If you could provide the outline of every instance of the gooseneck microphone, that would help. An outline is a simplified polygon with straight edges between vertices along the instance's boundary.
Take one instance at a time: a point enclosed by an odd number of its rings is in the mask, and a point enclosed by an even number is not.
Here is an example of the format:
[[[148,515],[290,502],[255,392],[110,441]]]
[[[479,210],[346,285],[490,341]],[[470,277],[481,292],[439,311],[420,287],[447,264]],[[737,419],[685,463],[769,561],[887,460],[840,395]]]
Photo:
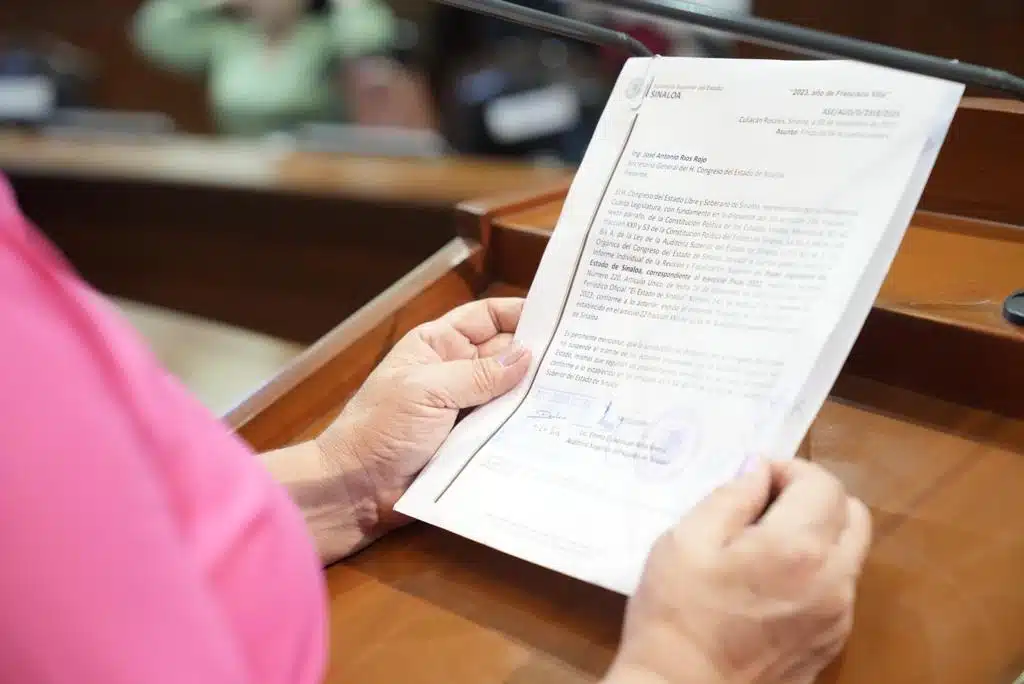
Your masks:
[[[878,65],[955,82],[994,89],[1010,94],[1019,99],[1024,99],[1024,79],[1005,71],[933,56],[766,19],[718,11],[696,4],[679,0],[602,0],[596,3],[610,8],[623,9],[721,32],[755,43],[816,57],[838,58]],[[626,34],[584,22],[525,7],[506,0],[436,0],[442,4],[504,20],[532,28],[594,44],[624,48],[638,56],[652,56],[651,51],[636,39]]]
[[[523,6],[504,0],[437,0],[440,4],[508,21],[512,23],[549,33],[601,46],[622,48],[637,56],[650,57],[655,56],[643,43],[628,34],[570,18]]]
[[[615,0],[613,6],[705,28],[717,30],[751,42],[816,57],[848,59],[975,86],[991,88],[1024,100],[1024,79],[1005,71],[943,58],[806,28],[777,21],[725,12],[682,0]],[[599,4],[611,6],[609,2],[603,1]]]

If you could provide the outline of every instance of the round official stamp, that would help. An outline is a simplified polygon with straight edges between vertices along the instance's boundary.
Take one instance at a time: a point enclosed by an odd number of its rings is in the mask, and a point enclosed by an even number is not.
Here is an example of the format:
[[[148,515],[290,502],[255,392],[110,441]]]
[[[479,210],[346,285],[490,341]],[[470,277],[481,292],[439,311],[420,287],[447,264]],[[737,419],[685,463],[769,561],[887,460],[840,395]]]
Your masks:
[[[645,480],[671,480],[680,477],[691,465],[699,453],[703,442],[702,433],[702,422],[697,412],[689,408],[678,407],[663,412],[652,419],[639,431],[633,465],[637,478]]]

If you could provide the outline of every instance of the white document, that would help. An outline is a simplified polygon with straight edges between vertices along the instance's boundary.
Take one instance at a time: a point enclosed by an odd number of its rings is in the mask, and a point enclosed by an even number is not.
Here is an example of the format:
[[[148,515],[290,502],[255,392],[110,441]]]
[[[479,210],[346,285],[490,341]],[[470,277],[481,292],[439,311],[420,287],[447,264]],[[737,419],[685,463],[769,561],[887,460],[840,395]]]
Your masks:
[[[827,395],[877,295],[924,187],[963,91],[962,85],[854,63],[651,58],[628,61],[600,121],[529,293],[516,338],[534,353],[533,368],[519,388],[471,414],[457,427],[397,506],[398,511],[548,568],[621,593],[632,594],[653,541],[713,489],[737,475],[750,457],[791,458]]]

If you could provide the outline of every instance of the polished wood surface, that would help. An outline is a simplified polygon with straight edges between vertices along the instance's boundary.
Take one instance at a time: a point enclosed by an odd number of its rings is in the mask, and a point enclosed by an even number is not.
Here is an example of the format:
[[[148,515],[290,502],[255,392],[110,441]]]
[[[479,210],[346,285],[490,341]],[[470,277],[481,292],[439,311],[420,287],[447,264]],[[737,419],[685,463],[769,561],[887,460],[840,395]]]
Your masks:
[[[0,134],[0,169],[11,176],[23,208],[92,284],[111,294],[213,319],[306,344],[312,343],[446,243],[453,236],[454,206],[459,202],[476,196],[539,191],[568,180],[567,170],[463,158],[420,160],[351,157],[314,153],[295,153],[279,147],[187,137],[143,140],[123,140]]]
[[[808,433],[801,454],[836,473],[874,512],[875,540],[860,587],[854,632],[842,656],[820,677],[821,684],[1012,684],[1024,668],[1024,542],[1018,526],[1024,515],[1024,363],[1024,333],[999,320],[996,305],[1007,289],[1024,285],[1024,231],[1021,227],[924,211],[917,214],[870,319],[832,393]],[[534,566],[431,527],[415,523],[327,570],[331,615],[329,682],[570,683],[598,681],[614,654],[624,603],[621,597]],[[475,296],[525,294],[560,207],[562,186],[548,192],[464,203],[459,220],[460,237],[330,335],[227,419],[256,449],[269,449],[304,439],[320,431],[401,333]]]

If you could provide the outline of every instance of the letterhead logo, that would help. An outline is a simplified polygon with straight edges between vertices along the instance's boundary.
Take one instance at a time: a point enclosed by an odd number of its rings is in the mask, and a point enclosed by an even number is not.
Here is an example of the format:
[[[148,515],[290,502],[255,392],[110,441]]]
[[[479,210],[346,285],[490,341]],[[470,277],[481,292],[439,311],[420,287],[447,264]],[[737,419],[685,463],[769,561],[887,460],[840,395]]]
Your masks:
[[[636,77],[628,82],[626,89],[626,97],[629,99],[633,99],[640,95],[643,89],[644,83],[644,79],[641,77]]]

